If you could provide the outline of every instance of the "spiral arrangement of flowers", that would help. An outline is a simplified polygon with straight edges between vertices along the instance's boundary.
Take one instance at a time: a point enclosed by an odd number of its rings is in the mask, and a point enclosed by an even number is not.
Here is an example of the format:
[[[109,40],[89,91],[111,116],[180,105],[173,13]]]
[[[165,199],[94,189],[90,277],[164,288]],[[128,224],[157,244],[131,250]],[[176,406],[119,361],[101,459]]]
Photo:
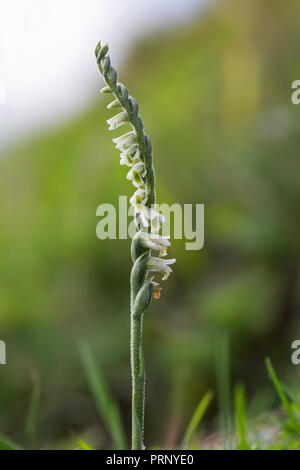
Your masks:
[[[131,131],[112,140],[120,152],[120,164],[129,167],[127,178],[135,186],[135,191],[129,202],[134,207],[135,221],[138,230],[132,241],[131,252],[133,263],[131,274],[131,344],[132,394],[132,449],[143,449],[145,385],[145,374],[142,345],[143,314],[150,304],[152,297],[157,299],[160,297],[161,287],[159,283],[154,281],[154,277],[149,277],[149,273],[162,273],[162,279],[166,280],[172,271],[171,265],[175,262],[175,259],[163,259],[167,254],[167,250],[170,245],[169,236],[160,236],[160,230],[161,224],[164,220],[162,215],[156,210],[155,179],[153,164],[151,140],[144,131],[144,125],[139,113],[139,106],[137,102],[129,93],[127,88],[119,82],[117,72],[111,65],[110,57],[108,53],[108,44],[102,47],[99,41],[95,51],[98,66],[106,85],[100,92],[113,95],[113,100],[106,108],[111,109],[118,109],[118,113],[107,121],[110,130],[115,130],[126,124],[131,126]],[[157,252],[158,256],[152,256],[152,251]]]

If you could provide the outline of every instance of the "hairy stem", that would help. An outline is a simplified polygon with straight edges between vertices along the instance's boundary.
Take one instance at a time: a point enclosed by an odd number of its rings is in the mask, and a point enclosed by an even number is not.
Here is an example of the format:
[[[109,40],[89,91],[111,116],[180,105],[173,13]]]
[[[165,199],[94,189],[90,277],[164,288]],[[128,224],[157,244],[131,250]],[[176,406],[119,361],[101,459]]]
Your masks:
[[[143,316],[135,316],[134,311],[131,314],[131,359],[132,381],[132,450],[142,450],[144,447],[143,442],[144,420],[145,387],[145,381],[144,364],[142,346],[142,338]]]

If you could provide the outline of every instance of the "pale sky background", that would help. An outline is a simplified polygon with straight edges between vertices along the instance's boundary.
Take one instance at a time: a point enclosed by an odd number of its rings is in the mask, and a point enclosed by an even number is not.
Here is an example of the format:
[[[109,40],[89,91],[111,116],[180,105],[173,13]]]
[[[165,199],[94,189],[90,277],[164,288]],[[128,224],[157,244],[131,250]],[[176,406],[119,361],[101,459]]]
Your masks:
[[[0,139],[0,143],[12,141],[74,114],[88,104],[91,98],[100,87],[101,83],[95,62],[94,48],[100,38],[102,43],[109,42],[114,64],[117,68],[130,52],[131,44],[138,38],[156,28],[168,27],[187,21],[199,10],[210,2],[210,0],[0,0]],[[4,86],[5,90],[5,104],[1,103]]]

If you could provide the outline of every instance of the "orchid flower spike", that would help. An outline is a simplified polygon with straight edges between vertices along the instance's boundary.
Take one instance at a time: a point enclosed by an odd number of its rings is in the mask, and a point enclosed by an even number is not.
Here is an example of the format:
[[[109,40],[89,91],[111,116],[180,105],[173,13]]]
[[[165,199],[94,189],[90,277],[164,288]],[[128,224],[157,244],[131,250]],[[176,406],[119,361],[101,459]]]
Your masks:
[[[135,221],[136,225],[143,228],[132,238],[131,253],[133,263],[130,280],[131,294],[131,359],[132,381],[132,450],[141,450],[145,448],[143,443],[145,388],[145,381],[142,346],[143,314],[150,304],[152,298],[159,299],[162,290],[159,284],[149,277],[149,272],[162,273],[162,279],[166,280],[172,271],[171,266],[176,259],[163,259],[170,244],[169,237],[163,237],[159,235],[161,224],[165,222],[162,214],[155,210],[156,199],[155,188],[155,178],[153,164],[151,140],[144,131],[144,125],[139,113],[139,106],[137,102],[129,93],[126,87],[118,81],[117,71],[112,67],[108,51],[108,45],[103,46],[99,43],[96,48],[95,52],[99,70],[105,82],[105,87],[101,90],[103,94],[113,95],[113,100],[106,108],[111,109],[118,109],[118,114],[107,120],[110,130],[114,130],[124,125],[130,126],[131,130],[123,135],[112,139],[120,153],[120,164],[130,168],[127,174],[127,179],[132,182],[136,189],[129,203],[134,207]],[[152,250],[158,252],[159,258],[151,255]],[[145,232],[150,226],[150,234]]]

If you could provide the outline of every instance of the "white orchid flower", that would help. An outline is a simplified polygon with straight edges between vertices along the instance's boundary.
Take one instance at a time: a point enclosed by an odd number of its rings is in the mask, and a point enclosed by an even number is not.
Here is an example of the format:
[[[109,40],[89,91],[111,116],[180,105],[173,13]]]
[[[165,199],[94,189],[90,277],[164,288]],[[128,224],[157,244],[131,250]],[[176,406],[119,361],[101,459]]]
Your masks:
[[[144,313],[149,306],[152,298],[159,299],[162,289],[159,283],[153,281],[155,276],[149,276],[150,272],[157,273],[162,273],[162,279],[166,280],[172,271],[170,266],[177,260],[173,259],[166,260],[162,258],[170,245],[169,236],[160,236],[160,225],[165,219],[155,208],[156,195],[151,140],[144,132],[144,125],[139,112],[139,104],[129,93],[128,89],[118,81],[118,72],[112,67],[107,44],[102,47],[100,41],[95,49],[97,64],[106,84],[101,92],[113,94],[113,101],[106,107],[110,108],[119,108],[118,114],[107,121],[110,130],[118,128],[127,122],[131,125],[132,131],[112,140],[121,153],[120,164],[130,167],[127,177],[137,188],[130,200],[134,210],[136,228],[142,228],[134,236],[132,241],[131,254],[133,262],[130,279],[131,312],[131,342],[130,347],[132,382],[132,450],[139,450],[145,449],[143,442],[145,390],[144,384],[143,349],[142,345],[143,319]],[[151,257],[151,251],[159,252],[159,257]],[[150,225],[150,233],[146,230]],[[146,206],[147,202],[150,207]]]
[[[140,159],[140,152],[138,146],[138,144],[135,144],[128,147],[123,150],[121,155],[129,155],[133,158],[136,159]]]
[[[116,145],[116,148],[122,151],[126,150],[127,148],[138,144],[137,139],[137,137],[134,131],[131,131],[119,137],[113,139],[113,141]]]
[[[136,144],[124,150],[120,155],[120,163],[121,165],[125,165],[131,167],[136,163],[140,162],[140,152]]]
[[[129,122],[129,118],[127,112],[123,111],[125,112],[121,112],[113,117],[107,120],[107,122],[109,125],[109,130],[114,130]]]
[[[144,206],[140,208],[139,212],[139,216],[141,221],[144,226],[145,227],[149,227],[149,226],[151,222],[151,229],[152,233],[158,233],[160,229],[160,224],[165,222],[165,217],[160,213],[154,209],[153,208],[149,208]]]
[[[136,209],[139,207],[143,206],[147,201],[147,193],[145,189],[139,188],[138,188],[133,195],[130,200],[130,204]]]
[[[146,171],[144,163],[141,160],[133,165],[131,169],[128,173],[127,175],[127,179],[132,181],[133,185],[137,187],[144,185],[144,183],[143,179],[146,175]]]
[[[145,248],[146,248],[161,252],[160,253],[160,256],[166,256],[167,254],[167,249],[171,244],[169,241],[170,236],[161,236],[149,234],[148,234],[144,232],[141,234],[142,244]]]
[[[161,258],[155,257],[150,257],[148,261],[147,262],[147,269],[152,272],[161,272],[163,275],[162,280],[166,280],[171,272],[173,271],[171,270],[170,265],[175,263],[177,259],[170,259],[166,260]]]
[[[133,163],[132,159],[129,155],[122,153],[120,155],[120,165],[125,165],[129,167],[132,167]]]

